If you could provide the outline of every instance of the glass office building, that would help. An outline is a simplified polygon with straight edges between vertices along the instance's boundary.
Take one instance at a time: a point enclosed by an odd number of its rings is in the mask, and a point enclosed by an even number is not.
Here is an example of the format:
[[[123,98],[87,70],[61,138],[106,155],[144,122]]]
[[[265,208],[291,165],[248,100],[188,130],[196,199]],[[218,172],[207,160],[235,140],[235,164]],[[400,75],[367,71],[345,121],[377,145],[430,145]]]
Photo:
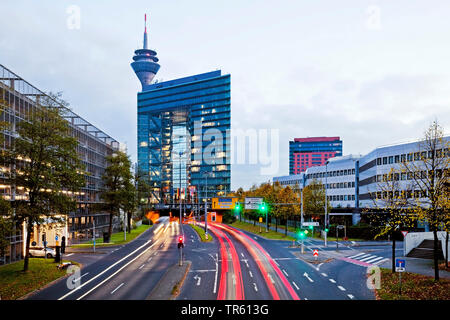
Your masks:
[[[179,196],[193,202],[197,199],[224,195],[230,190],[231,178],[230,153],[230,75],[222,75],[220,70],[163,82],[150,83],[159,68],[158,59],[155,51],[147,48],[147,35],[145,31],[144,36],[144,48],[136,50],[132,66],[142,84],[142,92],[138,93],[137,101],[138,123],[137,141],[138,145],[138,170],[148,177],[151,188],[150,202],[155,203],[176,203]]]

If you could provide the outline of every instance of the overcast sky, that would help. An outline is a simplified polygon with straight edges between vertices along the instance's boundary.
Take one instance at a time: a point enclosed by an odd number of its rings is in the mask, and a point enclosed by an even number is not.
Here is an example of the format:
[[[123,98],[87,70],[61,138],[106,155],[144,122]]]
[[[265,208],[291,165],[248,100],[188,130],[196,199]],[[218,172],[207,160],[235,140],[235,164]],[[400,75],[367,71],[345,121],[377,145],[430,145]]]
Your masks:
[[[279,169],[275,175],[288,175],[288,141],[296,137],[317,136],[341,136],[344,154],[364,154],[379,146],[419,138],[432,120],[438,119],[448,133],[450,122],[450,1],[375,0],[283,1],[217,0],[191,1],[111,1],[1,0],[0,5],[0,63],[18,74],[43,91],[61,91],[75,112],[121,142],[126,142],[132,158],[136,162],[136,93],[142,88],[130,65],[134,50],[142,46],[144,12],[149,16],[149,46],[158,52],[161,68],[155,79],[167,80],[220,69],[225,74],[231,74],[232,129],[280,130]],[[232,165],[232,190],[269,180],[274,175],[261,175],[259,165]],[[74,24],[72,6],[80,9],[80,29]]]

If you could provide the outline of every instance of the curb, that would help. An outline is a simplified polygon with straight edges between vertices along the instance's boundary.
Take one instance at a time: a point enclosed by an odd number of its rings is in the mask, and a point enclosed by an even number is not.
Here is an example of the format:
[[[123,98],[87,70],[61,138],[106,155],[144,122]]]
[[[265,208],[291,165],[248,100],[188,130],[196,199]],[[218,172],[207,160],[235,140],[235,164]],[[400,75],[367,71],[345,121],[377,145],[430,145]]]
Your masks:
[[[56,279],[33,291],[28,293],[21,297],[16,299],[17,300],[25,300],[32,296],[36,294],[40,291],[49,287],[65,279],[72,275],[66,273],[66,275],[62,276],[61,277]],[[80,272],[83,266],[82,264],[77,262],[78,266],[80,268]]]
[[[184,267],[185,269],[180,280],[175,279],[175,283],[171,282],[173,279],[173,274],[172,270],[178,267],[178,262],[170,267],[166,271],[152,291],[148,295],[145,300],[174,300],[178,296],[186,278],[191,266],[191,261],[184,261],[186,265]],[[176,292],[173,292],[173,287],[177,286]]]

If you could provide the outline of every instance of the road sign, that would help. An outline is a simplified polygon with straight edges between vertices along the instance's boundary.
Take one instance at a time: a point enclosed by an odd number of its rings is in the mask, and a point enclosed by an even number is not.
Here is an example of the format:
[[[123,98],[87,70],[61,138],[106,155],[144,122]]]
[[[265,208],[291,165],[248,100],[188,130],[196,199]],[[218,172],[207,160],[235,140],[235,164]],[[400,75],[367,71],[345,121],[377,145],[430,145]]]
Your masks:
[[[395,264],[396,268],[396,272],[403,272],[405,271],[406,263],[405,259],[396,259],[396,263]]]
[[[319,222],[303,222],[302,226],[319,226]]]
[[[57,240],[59,239],[57,235],[55,237],[55,241],[59,241]]]
[[[257,198],[251,197],[253,198],[245,198],[245,202],[244,200],[245,205],[245,209],[251,209],[255,210],[259,209],[261,205],[263,202],[263,198]]]
[[[401,231],[404,237],[406,237],[406,236],[408,233],[408,231]]]
[[[318,257],[319,253],[318,255],[318,250],[316,249],[314,250],[313,251],[313,255],[314,257]]]
[[[222,198],[212,198],[212,209],[234,209],[235,207],[235,203],[236,203],[238,199],[234,197],[224,197]]]
[[[259,217],[259,222],[262,223],[263,222],[263,218],[261,217]]]
[[[337,229],[343,229],[346,227],[343,225],[337,225]]]

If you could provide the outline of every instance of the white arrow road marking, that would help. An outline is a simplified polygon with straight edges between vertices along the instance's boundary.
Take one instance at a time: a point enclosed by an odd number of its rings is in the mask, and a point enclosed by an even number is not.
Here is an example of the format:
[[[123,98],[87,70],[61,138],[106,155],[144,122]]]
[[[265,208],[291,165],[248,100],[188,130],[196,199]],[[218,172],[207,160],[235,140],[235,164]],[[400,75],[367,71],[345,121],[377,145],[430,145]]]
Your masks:
[[[342,291],[346,291],[346,289],[344,287],[340,286],[337,287]]]
[[[241,251],[241,255],[244,259],[245,258],[243,253]]]
[[[199,286],[201,282],[201,277],[200,277],[197,275],[195,275],[194,278],[194,280],[198,280],[197,281],[196,285]]]
[[[74,283],[80,280],[81,280],[81,278],[90,273],[88,272],[82,275],[78,278],[77,279],[73,279],[72,282]]]
[[[354,296],[350,294],[346,295],[351,299],[355,298],[354,297]]]
[[[299,290],[299,288],[295,282],[294,281],[292,282],[296,289]]]
[[[121,283],[117,288],[113,290],[110,294],[112,294],[118,290],[118,289],[124,285],[124,283]]]
[[[335,283],[337,282],[333,279],[329,279],[330,282]]]
[[[287,276],[289,276],[287,272],[283,269],[282,268],[283,273]]]
[[[306,272],[302,275],[307,278],[311,283],[314,282],[309,276]]]
[[[256,283],[253,283],[255,291],[258,292],[258,289]]]

